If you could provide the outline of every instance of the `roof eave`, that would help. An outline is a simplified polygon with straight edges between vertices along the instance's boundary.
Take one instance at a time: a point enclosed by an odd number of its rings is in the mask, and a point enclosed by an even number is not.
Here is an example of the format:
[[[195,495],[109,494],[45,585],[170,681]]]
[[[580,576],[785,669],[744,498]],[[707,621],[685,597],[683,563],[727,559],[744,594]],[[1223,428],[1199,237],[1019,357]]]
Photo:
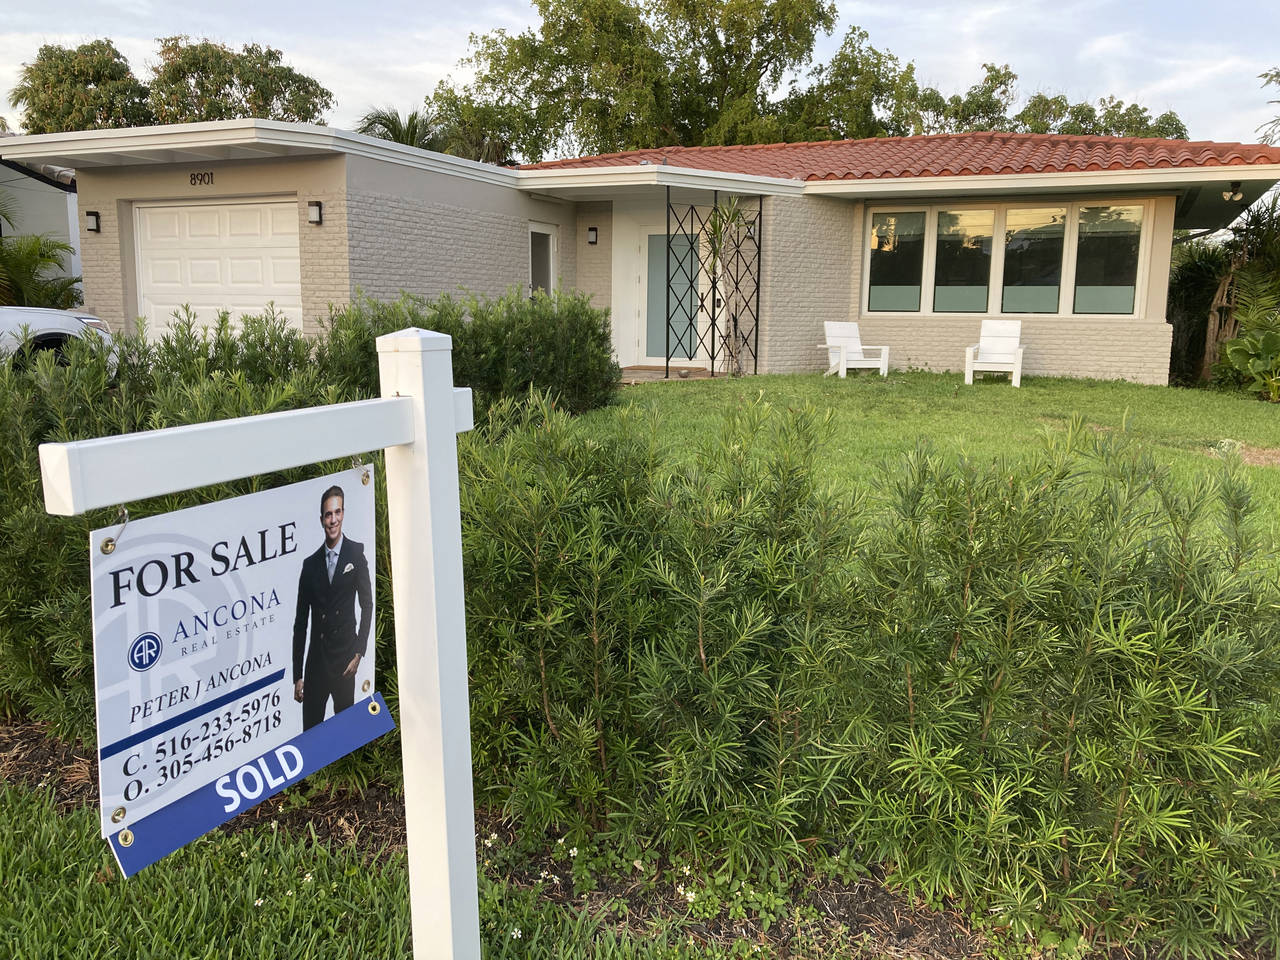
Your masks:
[[[520,190],[560,195],[570,199],[576,194],[618,188],[630,188],[647,186],[718,191],[735,194],[782,196],[802,196],[805,185],[801,180],[766,177],[728,172],[655,164],[560,169],[525,169],[516,171]]]
[[[11,160],[51,162],[81,170],[99,167],[191,162],[210,162],[318,155],[347,155],[365,157],[506,186],[515,186],[515,171],[328,127],[257,119],[242,119],[199,123],[33,135],[5,139],[0,145],[0,156]]]
[[[1001,174],[975,174],[959,176],[924,176],[813,180],[804,181],[804,194],[861,197],[980,193],[984,194],[1091,190],[1178,188],[1189,183],[1242,181],[1274,183],[1280,181],[1280,164],[1240,164],[1188,167],[1167,167],[1144,169],[1115,169],[1088,171]]]

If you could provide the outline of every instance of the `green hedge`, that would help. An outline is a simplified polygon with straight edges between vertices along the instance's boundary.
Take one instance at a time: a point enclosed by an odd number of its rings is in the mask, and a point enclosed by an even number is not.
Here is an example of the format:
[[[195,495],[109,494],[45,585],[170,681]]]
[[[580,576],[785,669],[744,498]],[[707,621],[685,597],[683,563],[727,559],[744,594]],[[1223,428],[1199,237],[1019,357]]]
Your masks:
[[[395,302],[378,302],[361,296],[348,306],[331,312],[325,333],[317,343],[317,363],[328,378],[359,394],[377,388],[377,361],[373,338],[411,325],[449,334],[453,339],[454,383],[472,387],[478,412],[505,397],[524,397],[532,388],[553,395],[564,409],[577,414],[605,405],[612,399],[620,381],[620,370],[612,358],[612,343],[607,311],[592,308],[584,296],[538,293],[532,299],[513,293],[496,300],[440,298],[432,301],[406,294]]]
[[[508,391],[524,396],[533,387],[556,395],[564,407],[578,412],[610,401],[618,380],[606,315],[577,296],[522,298],[512,295],[497,300],[405,297],[387,304],[361,298],[330,316],[318,338],[306,338],[271,311],[233,323],[225,313],[210,329],[197,326],[189,312],[177,317],[171,329],[152,343],[138,333],[117,336],[114,362],[93,342],[74,340],[67,345],[65,366],[48,351],[0,358],[0,489],[6,508],[0,515],[0,684],[0,714],[22,710],[65,736],[91,738],[93,729],[92,657],[86,545],[89,531],[113,523],[114,509],[72,518],[51,517],[44,510],[37,449],[41,442],[60,442],[365,398],[379,394],[375,336],[410,326],[439,330],[454,337],[455,384],[474,386],[477,409],[482,412]],[[127,505],[135,517],[240,494],[340,468],[342,464],[320,465],[312,470],[295,470]],[[380,571],[389,571],[384,511],[379,515]],[[379,630],[390,643],[390,604],[378,617]],[[498,345],[506,343],[516,355],[506,357]],[[378,596],[391,596],[385,584]]]

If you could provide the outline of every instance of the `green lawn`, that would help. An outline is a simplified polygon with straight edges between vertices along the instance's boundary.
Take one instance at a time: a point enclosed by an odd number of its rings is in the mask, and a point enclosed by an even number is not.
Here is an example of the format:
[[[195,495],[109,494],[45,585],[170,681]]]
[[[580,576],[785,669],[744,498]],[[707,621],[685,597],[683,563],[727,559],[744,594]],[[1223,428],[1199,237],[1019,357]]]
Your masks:
[[[1137,385],[1119,382],[1030,377],[1016,390],[1004,379],[990,378],[966,387],[960,374],[893,373],[886,379],[872,373],[852,374],[844,380],[815,374],[665,382],[626,387],[620,400],[652,408],[658,414],[662,437],[675,446],[686,446],[713,435],[723,411],[731,403],[758,396],[778,406],[808,405],[833,411],[835,431],[821,465],[826,479],[841,485],[867,481],[885,464],[919,443],[927,443],[938,453],[981,457],[1021,457],[1033,452],[1045,430],[1062,430],[1077,413],[1094,429],[1117,430],[1123,425],[1179,477],[1189,479],[1214,467],[1213,447],[1229,439],[1272,454],[1280,463],[1280,409],[1242,394]],[[1252,466],[1248,470],[1263,517],[1280,518],[1280,466]],[[615,416],[611,409],[587,415],[597,423]]]

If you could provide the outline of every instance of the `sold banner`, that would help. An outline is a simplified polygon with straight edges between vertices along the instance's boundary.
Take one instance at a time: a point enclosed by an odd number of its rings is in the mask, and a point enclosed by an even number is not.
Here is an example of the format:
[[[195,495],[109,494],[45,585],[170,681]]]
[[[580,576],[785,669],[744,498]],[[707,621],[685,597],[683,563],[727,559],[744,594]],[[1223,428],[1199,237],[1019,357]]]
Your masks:
[[[384,702],[374,691],[375,520],[372,467],[365,466],[322,478],[94,531],[90,539],[102,836],[108,838],[126,876],[393,727]]]

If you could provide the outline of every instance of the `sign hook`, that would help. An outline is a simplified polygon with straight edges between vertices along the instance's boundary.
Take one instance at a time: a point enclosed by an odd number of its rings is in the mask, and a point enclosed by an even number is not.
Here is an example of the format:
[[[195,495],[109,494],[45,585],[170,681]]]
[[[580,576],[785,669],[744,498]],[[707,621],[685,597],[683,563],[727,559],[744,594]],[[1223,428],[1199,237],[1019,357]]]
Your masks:
[[[114,536],[105,538],[101,543],[100,548],[102,553],[108,555],[113,552],[123,532],[129,521],[129,515],[126,507],[122,505],[118,508],[117,519],[122,521],[120,527],[116,532]]]

